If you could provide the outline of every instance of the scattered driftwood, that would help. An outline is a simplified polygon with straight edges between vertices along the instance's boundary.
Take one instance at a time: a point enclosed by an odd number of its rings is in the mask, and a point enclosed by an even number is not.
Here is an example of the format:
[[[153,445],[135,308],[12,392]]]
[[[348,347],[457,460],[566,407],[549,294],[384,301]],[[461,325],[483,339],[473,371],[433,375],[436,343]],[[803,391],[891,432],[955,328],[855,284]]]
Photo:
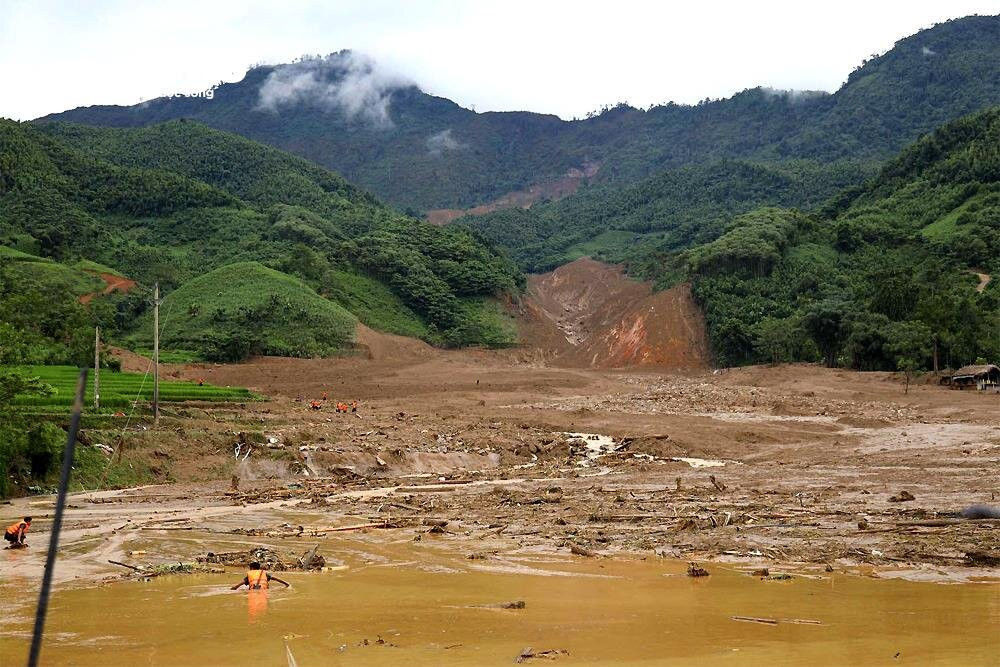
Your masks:
[[[293,557],[286,562],[278,553],[266,547],[258,547],[245,551],[216,553],[210,552],[196,559],[200,563],[204,563],[245,568],[252,562],[259,562],[263,569],[278,572],[297,568],[299,560]]]
[[[967,565],[972,566],[995,567],[1000,566],[1000,554],[971,551],[965,554],[964,559]]]
[[[410,511],[420,512],[424,511],[424,508],[396,501],[389,503],[389,506]]]
[[[423,518],[421,521],[421,525],[428,526],[434,526],[438,527],[443,528],[448,525],[449,521],[448,520],[427,518]]]
[[[710,480],[717,490],[721,492],[725,491],[727,487],[713,475],[710,475]]]
[[[515,663],[520,664],[526,662],[527,660],[539,658],[546,659],[554,659],[561,655],[568,655],[569,651],[562,649],[552,649],[540,651],[535,651],[530,647],[526,647],[518,656]]]
[[[315,545],[302,556],[299,560],[299,565],[303,570],[320,569],[325,565],[325,559],[317,553],[319,545]]]
[[[470,605],[471,608],[496,609],[501,609],[518,610],[526,608],[526,603],[522,600],[506,602],[481,605]]]
[[[700,567],[694,563],[690,562],[687,569],[687,575],[690,577],[702,577],[709,576],[709,572],[705,569]]]

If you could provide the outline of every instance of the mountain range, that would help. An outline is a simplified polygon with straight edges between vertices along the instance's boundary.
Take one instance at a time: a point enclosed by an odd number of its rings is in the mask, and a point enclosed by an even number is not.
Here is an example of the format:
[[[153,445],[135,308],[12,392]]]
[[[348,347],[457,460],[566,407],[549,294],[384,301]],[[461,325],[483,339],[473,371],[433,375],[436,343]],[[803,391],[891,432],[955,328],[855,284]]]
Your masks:
[[[478,113],[432,95],[353,51],[251,69],[241,82],[219,85],[208,97],[165,97],[129,107],[97,106],[66,111],[28,123],[0,122],[0,363],[86,362],[96,323],[113,339],[139,350],[148,344],[148,286],[158,281],[179,313],[163,341],[193,358],[232,360],[255,354],[334,355],[354,350],[355,322],[440,345],[514,346],[519,338],[506,303],[517,302],[528,272],[546,271],[583,256],[626,265],[629,275],[665,288],[685,282],[704,315],[715,360],[723,365],[800,360],[870,369],[915,369],[1000,356],[1000,214],[1000,16],[975,16],[946,22],[901,40],[892,49],[861,64],[835,94],[750,88],[728,99],[637,109],[621,104],[572,122],[530,112]],[[100,295],[100,275],[138,280],[135,292]]]
[[[668,104],[643,110],[621,104],[579,120],[566,121],[550,115],[527,112],[476,112],[425,92],[362,55],[348,51],[282,65],[255,67],[240,81],[216,86],[212,98],[175,96],[159,98],[131,106],[93,106],[53,114],[40,119],[112,127],[145,126],[173,119],[187,118],[281,148],[329,168],[395,206],[415,213],[480,205],[539,183],[556,180],[575,170],[592,173],[595,182],[632,183],[667,169],[731,158],[773,162],[800,158],[824,162],[846,159],[883,161],[914,139],[952,119],[999,102],[1000,16],[974,16],[945,22],[898,41],[892,49],[859,65],[836,93],[779,91],[758,86],[721,100],[706,100],[694,106]]]

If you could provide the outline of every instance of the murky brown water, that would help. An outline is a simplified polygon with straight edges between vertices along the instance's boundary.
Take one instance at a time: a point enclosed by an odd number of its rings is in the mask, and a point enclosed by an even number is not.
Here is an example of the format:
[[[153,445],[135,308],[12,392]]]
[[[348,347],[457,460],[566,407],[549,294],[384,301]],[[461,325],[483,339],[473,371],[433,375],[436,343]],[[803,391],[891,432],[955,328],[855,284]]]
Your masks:
[[[379,544],[346,538],[340,545],[348,570],[315,574],[283,573],[294,587],[251,594],[227,590],[243,573],[162,577],[146,582],[122,582],[94,588],[57,589],[50,608],[43,664],[76,665],[141,664],[200,665],[287,665],[286,643],[298,665],[429,665],[512,664],[524,648],[565,650],[554,664],[845,665],[997,665],[1000,652],[1000,585],[993,583],[950,585],[809,572],[788,581],[761,581],[729,565],[708,564],[712,576],[696,580],[684,576],[684,563],[662,560],[572,560],[546,556],[472,562],[457,554],[404,542]],[[6,577],[0,584],[3,596],[0,653],[3,665],[19,665],[26,655],[37,583]],[[732,616],[765,617],[781,621],[776,626],[737,621]],[[527,605],[521,610],[490,608],[492,604],[522,599]]]

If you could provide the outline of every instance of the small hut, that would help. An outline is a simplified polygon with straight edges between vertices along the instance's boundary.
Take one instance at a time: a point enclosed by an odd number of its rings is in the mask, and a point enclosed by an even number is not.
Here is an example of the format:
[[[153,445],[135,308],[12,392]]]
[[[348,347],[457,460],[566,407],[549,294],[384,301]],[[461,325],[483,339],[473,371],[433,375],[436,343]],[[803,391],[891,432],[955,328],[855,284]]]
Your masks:
[[[981,391],[1000,391],[1000,367],[991,364],[965,366],[954,372],[946,383],[954,388],[960,389],[975,388]]]

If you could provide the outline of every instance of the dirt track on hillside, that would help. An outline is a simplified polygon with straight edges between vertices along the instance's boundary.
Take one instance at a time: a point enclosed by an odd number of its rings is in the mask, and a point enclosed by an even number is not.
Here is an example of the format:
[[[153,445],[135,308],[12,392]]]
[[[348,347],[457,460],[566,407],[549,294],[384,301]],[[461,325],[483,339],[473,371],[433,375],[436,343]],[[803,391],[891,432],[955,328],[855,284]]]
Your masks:
[[[96,296],[107,295],[115,291],[120,291],[126,293],[136,287],[136,281],[109,273],[96,273],[95,275],[103,280],[106,284],[105,288],[97,292],[81,295],[78,300],[82,304],[86,304],[93,300]]]

